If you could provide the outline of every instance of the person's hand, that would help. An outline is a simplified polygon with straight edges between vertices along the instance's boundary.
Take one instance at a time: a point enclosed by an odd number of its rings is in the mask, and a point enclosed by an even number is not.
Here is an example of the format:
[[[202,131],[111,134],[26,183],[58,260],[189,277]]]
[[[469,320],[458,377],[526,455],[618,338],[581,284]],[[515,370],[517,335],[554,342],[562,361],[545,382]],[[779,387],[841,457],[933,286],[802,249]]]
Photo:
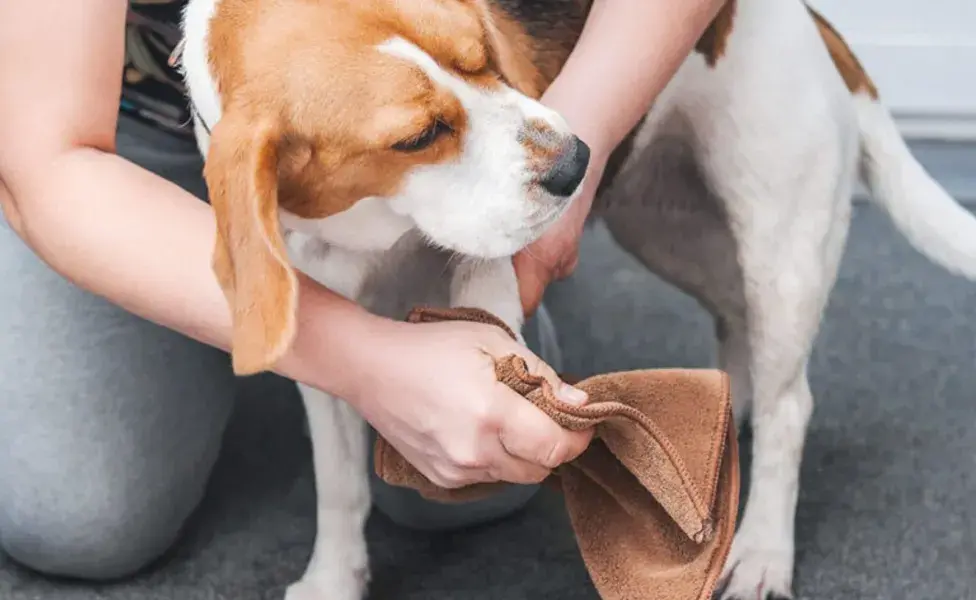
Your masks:
[[[536,311],[549,284],[570,276],[578,265],[580,237],[607,161],[596,154],[592,154],[590,165],[579,196],[568,210],[536,241],[515,255],[513,259],[524,314],[529,317]]]
[[[424,475],[440,487],[455,488],[474,483],[500,481],[526,484],[540,482],[556,467],[577,457],[588,445],[593,433],[566,431],[528,401],[495,379],[494,359],[516,354],[525,359],[531,372],[546,377],[561,400],[575,404],[585,403],[586,393],[561,382],[551,368],[522,345],[514,341],[497,327],[477,323],[457,322],[417,324],[389,323],[369,342],[374,354],[371,361],[379,370],[361,383],[351,401],[378,432]]]

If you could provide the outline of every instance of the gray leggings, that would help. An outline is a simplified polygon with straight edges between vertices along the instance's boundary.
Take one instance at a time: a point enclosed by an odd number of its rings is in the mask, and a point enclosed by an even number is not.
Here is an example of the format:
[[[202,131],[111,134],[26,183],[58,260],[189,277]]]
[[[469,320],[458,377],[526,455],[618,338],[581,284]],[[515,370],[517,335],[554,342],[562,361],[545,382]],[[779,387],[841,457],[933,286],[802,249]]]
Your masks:
[[[233,408],[234,380],[226,354],[149,323],[75,287],[47,268],[0,218],[0,547],[21,564],[48,574],[100,580],[126,576],[151,562],[173,544],[184,522],[199,503],[221,445],[223,432]],[[516,486],[490,501],[451,507],[430,504],[412,492],[388,487],[373,477],[374,506],[401,525],[430,529],[457,527],[488,521],[516,511],[530,499],[536,488]],[[193,147],[123,118],[119,132],[119,153],[202,196],[201,165]],[[526,328],[531,347],[553,363],[559,361],[550,322],[544,317]]]

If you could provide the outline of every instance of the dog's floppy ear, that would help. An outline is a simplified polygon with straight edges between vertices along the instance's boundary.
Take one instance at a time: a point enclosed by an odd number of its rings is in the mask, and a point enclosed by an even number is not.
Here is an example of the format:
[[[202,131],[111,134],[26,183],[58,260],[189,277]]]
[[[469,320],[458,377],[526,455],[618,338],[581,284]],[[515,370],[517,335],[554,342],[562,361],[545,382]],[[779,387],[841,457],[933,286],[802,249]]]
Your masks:
[[[252,118],[249,112],[230,108],[213,129],[204,172],[217,222],[217,237],[211,264],[231,310],[233,330],[231,350],[234,372],[240,375],[251,374],[272,368],[288,349],[295,335],[298,288],[297,279],[288,259],[278,220],[278,163],[281,134],[279,122],[273,118]]]

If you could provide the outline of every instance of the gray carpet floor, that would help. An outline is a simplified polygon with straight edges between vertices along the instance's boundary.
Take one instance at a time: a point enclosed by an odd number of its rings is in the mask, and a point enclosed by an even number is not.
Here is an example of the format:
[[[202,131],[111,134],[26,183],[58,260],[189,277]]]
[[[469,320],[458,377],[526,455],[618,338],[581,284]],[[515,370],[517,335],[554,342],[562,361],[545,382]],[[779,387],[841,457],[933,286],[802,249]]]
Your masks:
[[[858,207],[844,265],[812,360],[811,377],[817,404],[806,450],[798,512],[796,590],[800,599],[969,600],[976,594],[976,285],[949,276],[915,253],[876,210]],[[262,376],[241,382],[240,403],[207,497],[172,553],[141,575],[123,583],[100,586],[41,579],[0,558],[0,600],[280,600],[284,587],[300,575],[310,551],[314,533],[314,498],[308,442],[301,432],[301,407],[293,387],[276,377]],[[514,600],[546,598],[598,600],[580,561],[558,496],[543,492],[522,513],[492,525],[446,535],[420,534],[399,529],[377,514],[368,524],[374,579],[372,600]],[[586,236],[579,274],[553,288],[547,300],[559,328],[568,370],[582,374],[629,368],[708,365],[712,356],[711,327],[706,315],[690,300],[639,268],[598,228]]]

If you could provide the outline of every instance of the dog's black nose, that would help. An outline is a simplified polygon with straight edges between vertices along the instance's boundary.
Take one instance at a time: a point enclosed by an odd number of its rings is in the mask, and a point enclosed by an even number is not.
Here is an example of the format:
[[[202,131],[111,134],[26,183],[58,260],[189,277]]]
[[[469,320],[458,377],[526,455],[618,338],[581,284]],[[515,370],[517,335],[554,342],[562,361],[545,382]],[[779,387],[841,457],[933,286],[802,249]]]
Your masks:
[[[576,136],[572,137],[565,145],[552,169],[548,172],[540,182],[541,186],[551,194],[558,197],[566,197],[571,195],[576,191],[583,179],[587,170],[590,157],[590,148]]]

